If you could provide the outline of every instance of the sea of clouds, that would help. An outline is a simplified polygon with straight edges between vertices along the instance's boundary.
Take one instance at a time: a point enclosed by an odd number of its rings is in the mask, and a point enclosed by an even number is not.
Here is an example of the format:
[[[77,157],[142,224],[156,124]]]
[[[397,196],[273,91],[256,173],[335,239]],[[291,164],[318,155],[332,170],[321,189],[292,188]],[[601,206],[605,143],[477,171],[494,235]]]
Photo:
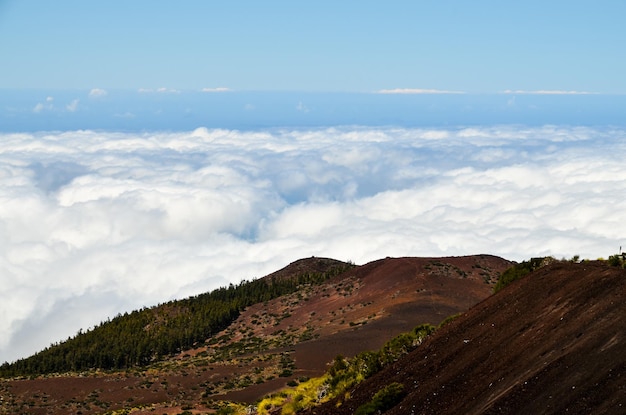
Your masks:
[[[626,233],[626,130],[617,128],[496,126],[464,128],[361,128],[273,129],[245,131],[198,128],[193,131],[160,133],[75,131],[55,133],[0,133],[0,362],[23,357],[122,312],[200,293],[231,283],[263,276],[305,256],[325,256],[362,263],[388,256],[437,256],[488,253],[519,261],[535,256],[598,258],[617,253]]]

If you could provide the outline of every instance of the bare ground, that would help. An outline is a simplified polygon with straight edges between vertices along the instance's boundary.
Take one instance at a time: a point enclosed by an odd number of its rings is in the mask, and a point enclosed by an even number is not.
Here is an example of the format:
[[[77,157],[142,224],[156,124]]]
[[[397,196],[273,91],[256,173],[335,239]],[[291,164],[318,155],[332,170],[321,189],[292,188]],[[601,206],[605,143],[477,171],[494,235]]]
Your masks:
[[[407,396],[385,414],[626,414],[626,271],[601,264],[585,262],[580,264],[558,263],[541,269],[488,298],[448,325],[439,330],[415,351],[358,386],[351,394],[351,399],[339,407],[333,402],[309,412],[313,414],[351,414],[361,405],[369,401],[380,388],[393,382],[403,383]]]

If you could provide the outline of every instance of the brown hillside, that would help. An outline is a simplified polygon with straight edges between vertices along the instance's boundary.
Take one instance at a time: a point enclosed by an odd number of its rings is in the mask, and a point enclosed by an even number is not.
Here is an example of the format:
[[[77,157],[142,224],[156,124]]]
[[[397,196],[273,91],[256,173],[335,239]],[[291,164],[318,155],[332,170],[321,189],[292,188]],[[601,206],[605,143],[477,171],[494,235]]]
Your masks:
[[[281,269],[265,276],[264,279],[273,280],[282,280],[292,278],[307,273],[323,273],[328,271],[335,267],[341,267],[347,265],[347,263],[330,258],[318,257],[311,257],[297,260],[293,262]]]
[[[408,396],[384,414],[626,414],[626,274],[624,270],[596,263],[557,263],[541,269],[492,296],[437,332],[415,351],[371,378],[352,391],[350,399],[338,408],[332,402],[310,412],[314,414],[352,414],[357,407],[368,401],[380,388],[393,382],[401,382]]]
[[[189,407],[209,412],[203,403],[215,398],[243,402],[253,402],[268,393],[283,388],[289,380],[321,375],[336,355],[352,356],[362,351],[380,348],[387,340],[422,323],[437,324],[450,315],[466,310],[490,295],[497,277],[512,263],[501,258],[487,255],[474,256],[442,258],[387,258],[354,268],[319,285],[302,287],[299,292],[249,307],[233,324],[206,344],[146,370],[107,374],[93,373],[26,380],[0,381],[0,393],[5,399],[0,405],[14,413],[61,415],[81,413],[85,415],[123,408],[146,406],[146,413],[180,413],[179,409]],[[308,258],[293,263],[265,278],[290,278],[304,272],[317,272],[341,262],[322,258]]]
[[[511,266],[511,262],[495,256],[479,255],[475,256],[436,258],[387,258],[363,265],[330,280],[325,284],[263,304],[252,306],[225,332],[236,334],[231,340],[241,340],[245,335],[237,335],[233,328],[248,330],[247,337],[260,337],[268,340],[290,336],[308,341],[293,342],[287,347],[275,349],[285,351],[295,362],[294,378],[301,376],[320,376],[326,369],[326,365],[337,355],[351,357],[363,351],[379,349],[386,341],[423,323],[439,324],[446,317],[466,310],[491,294],[494,284],[501,272]],[[250,386],[244,390],[230,392],[218,397],[230,400],[251,402],[277,389],[275,385],[262,385]]]

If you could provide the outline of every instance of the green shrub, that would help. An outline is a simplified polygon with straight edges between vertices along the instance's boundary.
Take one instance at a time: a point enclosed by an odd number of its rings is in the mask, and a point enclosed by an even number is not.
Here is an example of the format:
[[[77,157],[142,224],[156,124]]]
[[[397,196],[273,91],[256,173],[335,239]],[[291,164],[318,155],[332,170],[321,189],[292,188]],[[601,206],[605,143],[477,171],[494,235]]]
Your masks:
[[[404,390],[404,385],[398,382],[394,382],[382,388],[373,396],[371,401],[361,406],[355,411],[355,415],[369,415],[385,411],[392,408],[402,400],[406,394]]]
[[[526,276],[531,272],[549,263],[554,260],[552,257],[537,257],[514,265],[502,273],[494,289],[494,293],[499,291],[511,283]]]
[[[611,255],[608,259],[608,263],[610,266],[619,267],[623,267],[623,264],[622,259],[620,255]]]
[[[282,371],[279,375],[279,377],[287,377],[292,376],[293,373],[291,369],[287,368],[286,368],[282,370]]]

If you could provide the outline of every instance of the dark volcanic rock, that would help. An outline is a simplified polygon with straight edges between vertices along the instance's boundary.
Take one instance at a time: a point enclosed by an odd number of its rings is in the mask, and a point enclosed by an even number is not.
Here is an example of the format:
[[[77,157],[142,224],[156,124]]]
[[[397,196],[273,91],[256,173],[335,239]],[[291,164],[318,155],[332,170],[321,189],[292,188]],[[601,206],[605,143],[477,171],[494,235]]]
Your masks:
[[[351,394],[351,399],[337,408],[333,402],[310,412],[316,414],[351,414],[381,388],[393,382],[401,382],[408,393],[404,399],[386,414],[626,414],[626,271],[601,264],[585,262],[580,264],[557,263],[541,269],[490,297],[435,333],[421,347],[360,385]]]

